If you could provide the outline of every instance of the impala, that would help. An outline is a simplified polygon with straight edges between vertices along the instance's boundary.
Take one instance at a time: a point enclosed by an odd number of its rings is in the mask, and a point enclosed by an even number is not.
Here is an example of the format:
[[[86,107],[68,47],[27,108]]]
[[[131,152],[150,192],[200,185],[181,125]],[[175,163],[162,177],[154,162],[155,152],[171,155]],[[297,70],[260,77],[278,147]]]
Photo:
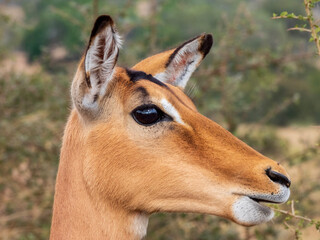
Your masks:
[[[114,26],[113,20],[108,16],[100,16],[95,22],[86,52],[80,62],[71,87],[73,107],[65,129],[56,184],[51,232],[50,239],[142,239],[146,234],[149,215],[156,212],[192,212],[216,215],[227,218],[241,225],[250,226],[269,221],[273,216],[273,211],[260,202],[284,203],[290,195],[290,180],[284,168],[278,163],[258,153],[217,124],[199,113],[193,102],[182,92],[191,75],[210,50],[213,41],[211,34],[203,34],[186,42],[174,49],[163,52],[143,60],[130,69],[116,66],[121,40]]]

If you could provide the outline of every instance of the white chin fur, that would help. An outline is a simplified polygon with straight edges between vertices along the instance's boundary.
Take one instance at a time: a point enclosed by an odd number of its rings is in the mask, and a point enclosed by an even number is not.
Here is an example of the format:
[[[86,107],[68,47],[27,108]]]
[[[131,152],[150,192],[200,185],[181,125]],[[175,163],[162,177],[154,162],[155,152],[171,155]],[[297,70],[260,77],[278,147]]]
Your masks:
[[[242,196],[233,204],[232,208],[234,217],[236,222],[243,225],[256,225],[270,220],[273,218],[274,214],[273,210],[272,210],[266,206],[260,204],[246,196]]]
[[[248,194],[248,196],[242,196],[237,199],[234,203],[232,207],[233,214],[235,219],[234,220],[240,224],[245,225],[254,225],[269,221],[273,218],[274,214],[273,210],[268,207],[261,204],[251,199],[250,197],[257,199],[271,201],[275,203],[283,203],[287,201],[290,195],[290,191],[286,186],[281,186],[277,194]]]

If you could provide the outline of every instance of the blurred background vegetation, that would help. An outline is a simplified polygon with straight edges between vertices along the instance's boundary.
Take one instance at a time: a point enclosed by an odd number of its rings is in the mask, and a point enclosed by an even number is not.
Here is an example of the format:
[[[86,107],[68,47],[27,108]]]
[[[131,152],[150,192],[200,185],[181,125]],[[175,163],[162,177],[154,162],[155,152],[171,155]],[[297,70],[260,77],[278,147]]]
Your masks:
[[[188,85],[187,91],[202,113],[214,120],[256,149],[286,166],[293,182],[291,201],[279,207],[276,218],[270,222],[256,227],[245,228],[218,217],[193,214],[154,214],[150,220],[147,239],[316,239],[320,239],[319,227],[320,211],[320,103],[320,58],[316,56],[314,46],[308,42],[308,33],[288,32],[287,28],[295,26],[295,20],[271,20],[272,14],[285,11],[303,14],[304,8],[301,0],[186,0],[111,0],[107,1],[91,0],[45,0],[1,0],[0,5],[0,210],[0,239],[48,239],[51,219],[51,210],[63,128],[70,109],[69,87],[79,59],[85,48],[94,19],[98,14],[109,14],[115,19],[118,29],[125,41],[120,56],[120,65],[129,67],[149,55],[172,47],[203,32],[214,33],[214,47]]]

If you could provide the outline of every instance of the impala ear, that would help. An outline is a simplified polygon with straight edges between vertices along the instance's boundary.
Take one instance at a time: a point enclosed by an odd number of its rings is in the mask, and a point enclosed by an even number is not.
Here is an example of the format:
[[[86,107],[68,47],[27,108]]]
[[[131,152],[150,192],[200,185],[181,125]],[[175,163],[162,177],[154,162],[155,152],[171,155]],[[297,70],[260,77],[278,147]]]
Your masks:
[[[115,28],[113,21],[110,16],[103,15],[97,18],[97,19],[92,30],[88,46],[84,56],[81,62],[77,73],[72,85],[72,97],[77,108],[82,111],[85,110],[96,111],[99,106],[99,100],[105,95],[109,82],[112,80],[114,71],[118,56],[121,40]]]
[[[159,80],[179,87],[183,89],[186,85],[192,74],[210,50],[213,43],[213,39],[211,34],[203,34],[186,42],[174,49],[152,56],[140,62],[132,68],[132,69],[143,71],[147,73],[152,75]]]

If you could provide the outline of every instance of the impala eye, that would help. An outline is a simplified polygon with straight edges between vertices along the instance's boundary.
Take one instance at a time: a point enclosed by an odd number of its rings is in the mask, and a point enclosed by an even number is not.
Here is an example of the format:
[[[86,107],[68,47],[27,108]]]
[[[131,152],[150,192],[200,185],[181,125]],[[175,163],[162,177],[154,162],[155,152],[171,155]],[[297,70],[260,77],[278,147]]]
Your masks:
[[[167,118],[167,119],[171,118],[167,116],[164,112],[154,105],[145,105],[141,106],[132,111],[132,115],[134,119],[138,124],[145,125],[151,125],[157,123],[157,122]]]

